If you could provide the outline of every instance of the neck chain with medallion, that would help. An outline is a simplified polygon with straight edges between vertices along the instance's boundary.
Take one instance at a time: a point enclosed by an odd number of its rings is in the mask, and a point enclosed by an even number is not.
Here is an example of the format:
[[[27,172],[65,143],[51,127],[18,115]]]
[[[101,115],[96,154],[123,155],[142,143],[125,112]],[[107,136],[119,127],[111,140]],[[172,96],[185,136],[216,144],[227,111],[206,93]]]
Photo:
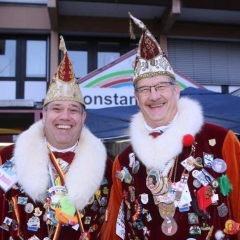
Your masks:
[[[175,214],[176,208],[178,206],[181,199],[182,193],[187,183],[189,173],[185,167],[181,176],[180,181],[175,182],[176,178],[178,161],[178,156],[173,159],[173,165],[170,170],[167,176],[163,176],[162,172],[164,171],[171,160],[167,162],[162,170],[160,171],[156,169],[152,169],[149,171],[147,173],[146,185],[151,192],[153,196],[154,202],[158,207],[160,216],[164,219],[161,228],[164,234],[168,236],[174,235],[177,231],[178,226],[176,222],[173,218]],[[195,151],[195,143],[191,146],[191,151],[187,159],[193,158]],[[172,175],[174,177],[172,182]]]
[[[67,213],[58,208],[55,209],[55,214],[60,216],[57,218],[60,219],[62,218],[62,221],[59,220],[58,222],[52,223],[52,221],[46,221],[47,224],[54,225],[54,229],[50,226],[48,226],[49,234],[49,239],[54,233],[53,240],[57,240],[59,238],[62,225],[66,225],[66,223],[73,222],[75,226],[75,224],[79,223],[81,234],[80,239],[84,239],[83,237],[90,235],[89,234],[89,233],[84,231],[83,222],[82,224],[81,215],[80,213],[77,209],[75,212],[74,207],[72,207],[75,214],[73,217]],[[60,193],[64,193],[64,198],[66,197],[67,199],[67,191],[65,187],[64,188],[65,182],[65,173],[61,168],[55,156],[51,150],[50,149],[49,145],[47,145],[49,152],[51,161],[57,172],[60,178],[61,186],[56,186],[57,190],[62,192]],[[46,210],[47,211],[49,210],[49,206]],[[55,192],[55,189],[52,190]],[[49,198],[46,200],[49,201]]]

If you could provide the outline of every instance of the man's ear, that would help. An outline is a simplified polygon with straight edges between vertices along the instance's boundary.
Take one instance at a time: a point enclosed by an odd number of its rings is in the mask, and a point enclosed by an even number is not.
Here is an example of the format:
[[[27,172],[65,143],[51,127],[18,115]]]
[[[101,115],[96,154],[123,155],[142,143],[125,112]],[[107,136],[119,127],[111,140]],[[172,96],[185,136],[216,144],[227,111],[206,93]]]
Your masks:
[[[46,114],[46,110],[42,109],[42,121],[43,125],[45,122]]]
[[[134,95],[137,102],[138,107],[139,105],[139,101],[138,96],[136,92],[134,92]]]
[[[180,94],[181,88],[179,84],[177,82],[175,85],[175,90],[173,91],[175,91],[177,96],[179,97],[177,98],[180,98]]]
[[[82,119],[83,124],[84,126],[86,120],[87,114],[85,110],[82,114]]]

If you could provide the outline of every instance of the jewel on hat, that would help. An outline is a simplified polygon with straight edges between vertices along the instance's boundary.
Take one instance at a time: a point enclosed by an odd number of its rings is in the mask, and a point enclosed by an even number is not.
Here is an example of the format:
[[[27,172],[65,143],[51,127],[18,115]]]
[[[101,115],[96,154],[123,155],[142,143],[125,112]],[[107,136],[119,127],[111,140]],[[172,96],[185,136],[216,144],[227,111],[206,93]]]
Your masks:
[[[133,40],[135,38],[131,21],[131,18],[137,26],[142,29],[142,35],[139,42],[138,49],[136,56],[135,64],[134,69],[134,74],[133,81],[135,85],[139,80],[144,78],[157,76],[162,75],[170,76],[171,78],[175,80],[174,72],[166,56],[158,43],[155,38],[147,28],[142,21],[134,17],[129,12],[130,20],[130,35]]]
[[[60,41],[59,48],[64,54],[63,60],[61,62],[58,67],[56,72],[53,77],[50,83],[50,84],[46,97],[44,101],[44,106],[49,103],[53,101],[73,101],[81,103],[85,108],[85,106],[84,99],[83,99],[79,85],[74,73],[72,63],[68,55],[64,40],[62,36],[60,36]]]

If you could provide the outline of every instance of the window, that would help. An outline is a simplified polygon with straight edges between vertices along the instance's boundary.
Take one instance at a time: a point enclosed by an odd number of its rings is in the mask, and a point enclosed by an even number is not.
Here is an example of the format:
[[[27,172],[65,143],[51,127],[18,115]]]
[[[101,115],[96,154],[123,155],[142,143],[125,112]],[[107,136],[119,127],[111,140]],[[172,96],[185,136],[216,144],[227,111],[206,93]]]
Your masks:
[[[86,76],[88,72],[88,55],[87,51],[68,51],[70,59],[71,59],[76,78],[78,78]]]
[[[72,61],[75,74],[77,78],[84,77],[89,73],[99,68],[101,68],[113,61],[117,59],[122,55],[135,48],[136,48],[136,44],[131,44],[129,39],[123,40],[125,39],[109,38],[109,39],[98,37],[100,38],[85,38],[81,37],[81,41],[79,41],[77,37],[69,37],[65,36],[64,38],[69,55]],[[62,55],[60,55],[60,60],[62,59]]]
[[[107,42],[102,42],[98,43],[97,65],[97,68],[100,68],[106,65],[120,57],[120,45],[119,43]]]
[[[0,100],[25,99],[29,99],[40,103],[45,98],[49,76],[49,35],[25,35],[21,34],[17,35],[12,35],[0,35]],[[134,44],[130,43],[129,39],[110,38],[82,37],[66,36],[64,37],[69,56],[72,62],[75,74],[77,79],[84,77],[89,73],[110,63],[137,46]],[[63,56],[60,50],[59,53],[59,62],[61,61]]]
[[[1,0],[0,2],[15,3],[21,3],[36,4],[47,4],[47,0]]]
[[[16,71],[16,40],[0,39],[0,77],[15,77]]]
[[[169,60],[173,68],[202,85],[234,85],[239,86],[240,84],[239,78],[240,78],[240,42],[211,41],[191,40],[169,39],[168,42],[168,48]]]
[[[4,35],[0,36],[0,99],[2,100],[25,99],[29,99],[40,102],[45,96],[46,92],[46,88],[48,76],[48,37],[44,36],[18,35],[17,37],[12,35],[6,36]]]
[[[99,52],[98,55],[98,63],[97,67],[100,68],[106,65],[120,57],[120,53],[110,52]]]
[[[27,40],[26,57],[26,77],[32,77],[30,78],[41,77],[46,78],[46,53],[47,55],[46,48],[46,41],[41,41],[33,40],[35,41],[29,40]]]

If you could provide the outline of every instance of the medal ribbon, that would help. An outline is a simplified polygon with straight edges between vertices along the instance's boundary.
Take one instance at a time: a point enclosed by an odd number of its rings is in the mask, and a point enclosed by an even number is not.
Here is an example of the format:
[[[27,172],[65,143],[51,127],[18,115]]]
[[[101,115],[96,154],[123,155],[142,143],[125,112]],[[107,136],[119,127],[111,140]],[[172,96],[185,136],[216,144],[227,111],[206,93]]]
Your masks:
[[[52,162],[56,170],[59,175],[61,181],[61,185],[63,186],[65,181],[65,176],[61,168],[58,163],[56,158],[50,149],[48,145],[48,147],[51,159]]]
[[[15,212],[16,220],[18,224],[17,236],[21,235],[20,234],[20,222],[19,211],[16,196],[13,196],[12,199],[14,208],[13,206],[13,208],[14,214]]]
[[[65,182],[65,176],[61,168],[58,163],[56,158],[50,149],[49,145],[47,143],[47,146],[49,150],[51,160],[55,168],[58,173],[61,180],[61,185],[63,186]],[[77,217],[79,222],[80,228],[81,233],[84,233],[84,228],[82,223],[81,216],[78,210],[76,210]],[[53,240],[57,240],[61,230],[61,225],[63,224],[59,223],[58,222],[57,226],[54,236]]]

